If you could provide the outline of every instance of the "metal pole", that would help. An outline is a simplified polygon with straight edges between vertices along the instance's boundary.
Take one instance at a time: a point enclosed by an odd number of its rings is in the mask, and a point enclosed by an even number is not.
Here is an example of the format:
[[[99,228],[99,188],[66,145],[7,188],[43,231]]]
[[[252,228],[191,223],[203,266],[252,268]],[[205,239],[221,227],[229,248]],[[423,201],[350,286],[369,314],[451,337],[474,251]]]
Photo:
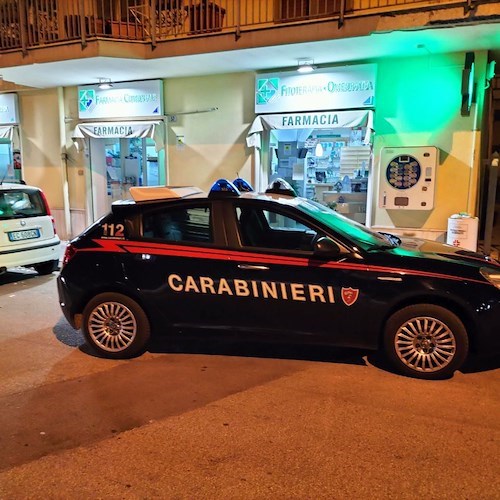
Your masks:
[[[86,30],[86,26],[85,7],[84,0],[80,0],[78,5],[79,11],[79,22],[80,26],[81,44],[84,49],[87,45],[86,35],[87,36]],[[90,17],[89,19],[89,24],[90,22]]]
[[[19,17],[18,21],[20,33],[21,49],[22,49],[23,57],[27,55],[28,36],[27,31],[27,13],[26,4],[23,0],[18,3],[19,9],[18,13]]]
[[[157,13],[160,9],[160,5],[157,12],[157,0],[151,0],[149,8],[150,15],[150,19],[151,27],[150,25],[151,43],[153,49],[157,46],[156,36],[158,25],[158,18]]]
[[[489,169],[488,184],[488,193],[486,211],[484,245],[484,253],[489,255],[491,251],[492,235],[496,202],[496,195],[498,176],[499,160],[500,156],[498,152],[493,152],[492,158]]]

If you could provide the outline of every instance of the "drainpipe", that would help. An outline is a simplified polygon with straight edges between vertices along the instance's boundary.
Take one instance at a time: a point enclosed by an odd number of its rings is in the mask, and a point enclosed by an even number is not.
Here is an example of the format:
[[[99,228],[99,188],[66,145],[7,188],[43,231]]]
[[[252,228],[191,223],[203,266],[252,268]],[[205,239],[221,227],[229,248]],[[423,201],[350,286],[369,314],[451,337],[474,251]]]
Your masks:
[[[492,158],[489,169],[488,184],[488,194],[486,210],[484,245],[484,253],[489,255],[491,251],[492,235],[496,201],[496,193],[498,177],[499,160],[500,156],[498,152],[493,152]]]
[[[72,236],[72,230],[70,206],[68,176],[68,157],[66,149],[66,124],[65,120],[64,91],[64,87],[58,87],[57,92],[59,116],[59,128],[60,140],[61,164],[63,197],[63,204],[65,228],[65,237],[70,240]]]

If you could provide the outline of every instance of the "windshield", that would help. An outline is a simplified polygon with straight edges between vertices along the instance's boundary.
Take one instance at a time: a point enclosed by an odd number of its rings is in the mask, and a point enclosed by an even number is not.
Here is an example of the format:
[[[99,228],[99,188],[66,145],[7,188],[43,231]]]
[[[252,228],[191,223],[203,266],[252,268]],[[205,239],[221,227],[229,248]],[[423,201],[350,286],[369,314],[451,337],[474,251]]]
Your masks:
[[[365,250],[369,250],[375,247],[393,247],[394,245],[383,235],[370,229],[363,225],[344,216],[321,204],[313,201],[300,198],[296,198],[297,202],[297,208],[318,220],[333,230],[351,241]]]

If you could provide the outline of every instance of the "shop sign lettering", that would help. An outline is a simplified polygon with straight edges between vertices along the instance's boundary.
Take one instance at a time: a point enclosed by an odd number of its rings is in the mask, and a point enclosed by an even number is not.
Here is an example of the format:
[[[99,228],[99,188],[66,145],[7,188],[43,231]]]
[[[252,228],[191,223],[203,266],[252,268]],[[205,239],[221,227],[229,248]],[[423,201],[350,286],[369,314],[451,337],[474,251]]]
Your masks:
[[[118,94],[120,95],[108,96],[104,96],[96,95],[96,101],[98,105],[104,105],[120,103],[145,103],[158,101],[158,96],[153,94]]]
[[[324,114],[306,114],[286,115],[282,115],[282,121],[281,125],[284,127],[301,127],[312,126],[316,127],[321,126],[329,126],[327,125],[336,126],[339,122],[338,115],[334,113],[326,113]]]
[[[330,93],[347,92],[374,91],[374,86],[372,81],[344,82],[337,83],[329,80],[325,85],[309,85],[291,86],[283,85],[281,88],[280,94],[287,97],[317,94],[326,92]]]
[[[107,125],[103,126],[93,126],[93,132],[94,136],[103,137],[125,137],[129,136],[133,134],[133,127],[129,125]]]

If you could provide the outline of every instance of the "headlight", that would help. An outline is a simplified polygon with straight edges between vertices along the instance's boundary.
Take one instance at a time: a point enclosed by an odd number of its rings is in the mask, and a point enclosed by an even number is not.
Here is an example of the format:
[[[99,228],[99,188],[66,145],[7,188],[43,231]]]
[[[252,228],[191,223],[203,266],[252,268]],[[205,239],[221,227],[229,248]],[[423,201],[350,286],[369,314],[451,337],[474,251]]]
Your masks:
[[[500,270],[496,270],[489,268],[481,268],[480,271],[483,276],[492,284],[499,289],[500,289]]]

